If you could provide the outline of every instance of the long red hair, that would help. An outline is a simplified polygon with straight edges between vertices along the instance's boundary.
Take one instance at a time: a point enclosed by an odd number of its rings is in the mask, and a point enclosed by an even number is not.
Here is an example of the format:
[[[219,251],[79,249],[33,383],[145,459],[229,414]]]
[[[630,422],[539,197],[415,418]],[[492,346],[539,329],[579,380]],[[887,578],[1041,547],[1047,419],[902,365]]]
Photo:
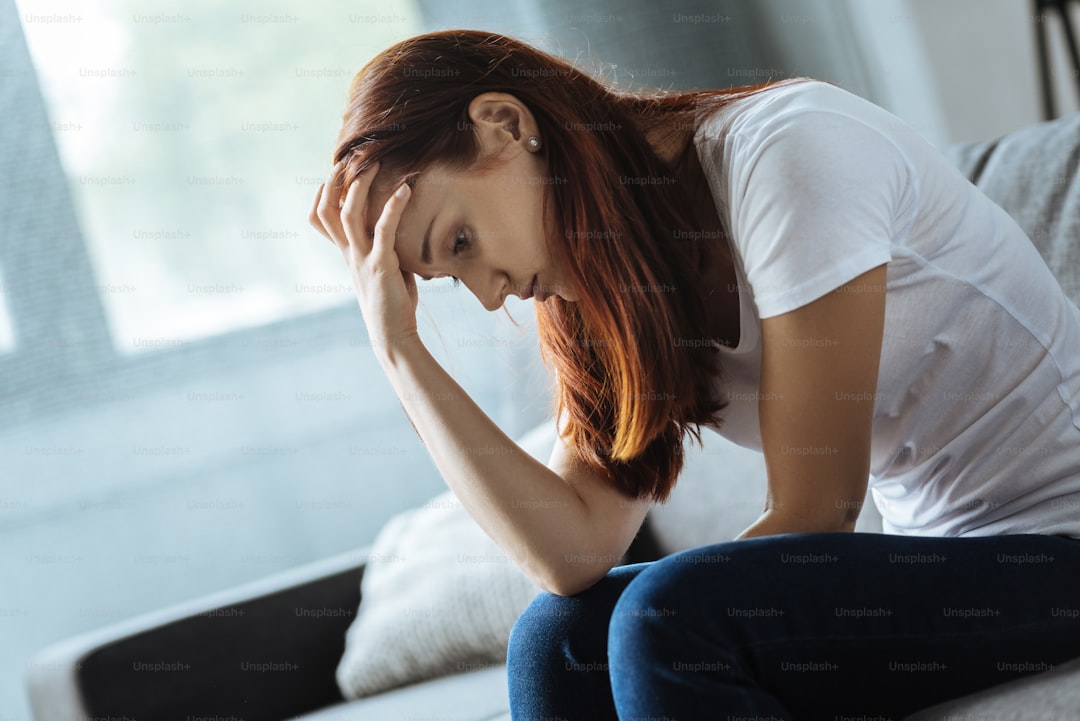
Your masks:
[[[411,37],[378,54],[354,77],[333,161],[346,160],[345,187],[375,161],[396,185],[437,162],[461,171],[474,166],[480,151],[467,110],[470,99],[489,90],[513,94],[531,110],[538,124],[551,177],[545,202],[553,202],[558,225],[548,233],[551,256],[575,274],[569,281],[580,296],[576,303],[555,297],[536,305],[542,358],[556,373],[555,417],[567,416],[563,437],[584,463],[601,472],[628,497],[665,501],[683,465],[683,439],[688,432],[700,443],[700,425],[722,423],[716,351],[702,338],[709,326],[709,301],[699,280],[720,253],[728,253],[725,238],[705,237],[694,207],[708,188],[688,187],[686,169],[692,142],[674,162],[664,162],[645,138],[648,131],[675,117],[695,125],[710,111],[779,83],[690,92],[628,92],[606,85],[563,59],[506,36],[483,31],[448,30]]]

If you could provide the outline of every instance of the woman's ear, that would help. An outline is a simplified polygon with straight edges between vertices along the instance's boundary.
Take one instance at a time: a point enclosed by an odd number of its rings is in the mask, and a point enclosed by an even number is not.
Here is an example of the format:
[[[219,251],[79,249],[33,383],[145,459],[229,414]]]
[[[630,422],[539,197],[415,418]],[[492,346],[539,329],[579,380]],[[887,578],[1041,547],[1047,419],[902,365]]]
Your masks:
[[[526,106],[513,95],[499,92],[485,92],[473,98],[468,107],[469,118],[475,126],[483,155],[496,155],[508,148],[516,146],[527,152],[529,148],[527,142],[528,138],[539,134],[532,114]]]

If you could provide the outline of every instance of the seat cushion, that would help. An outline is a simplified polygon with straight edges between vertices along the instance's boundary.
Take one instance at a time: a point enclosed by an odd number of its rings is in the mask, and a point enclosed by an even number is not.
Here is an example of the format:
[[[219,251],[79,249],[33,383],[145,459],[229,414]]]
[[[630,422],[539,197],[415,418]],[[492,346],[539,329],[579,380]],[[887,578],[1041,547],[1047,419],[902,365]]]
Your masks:
[[[908,717],[903,721],[956,721],[963,719],[986,721],[1033,721],[1037,719],[1055,720],[1080,719],[1080,657],[1070,662],[1051,669],[995,686],[980,692],[930,707]]]
[[[441,721],[493,721],[497,719],[509,719],[509,706],[505,665],[494,665],[489,667],[457,674],[403,687],[366,698],[342,703],[294,718],[294,721],[380,721],[408,719],[437,719]]]
[[[439,719],[443,721],[510,721],[505,666],[499,665],[412,685],[356,701],[346,702],[298,717],[292,721],[384,721],[388,719]],[[1030,721],[1034,719],[1077,719],[1080,706],[1080,658],[1066,664],[922,710],[901,721],[955,721],[959,719],[978,719],[982,721]]]

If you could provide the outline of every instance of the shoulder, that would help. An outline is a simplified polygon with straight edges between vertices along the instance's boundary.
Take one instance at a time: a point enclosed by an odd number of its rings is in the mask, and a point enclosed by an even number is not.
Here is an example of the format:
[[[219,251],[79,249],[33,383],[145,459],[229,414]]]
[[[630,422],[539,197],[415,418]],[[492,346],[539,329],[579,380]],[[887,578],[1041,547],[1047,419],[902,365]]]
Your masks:
[[[734,202],[750,191],[789,195],[793,193],[818,198],[840,191],[871,191],[862,184],[870,181],[894,195],[913,183],[916,169],[909,152],[913,131],[906,123],[881,107],[832,84],[814,79],[765,89],[715,110],[702,120],[694,137],[704,171],[731,195],[723,200]]]
[[[914,168],[903,147],[888,131],[899,121],[884,110],[835,86],[816,81],[767,90],[729,107],[732,112],[722,117],[719,140],[705,139],[697,150],[717,205],[722,210],[733,249],[741,260],[761,319],[791,311],[814,300],[864,272],[891,260],[893,243],[900,242],[917,207],[918,185]]]
[[[836,85],[816,79],[798,79],[758,90],[749,95],[737,98],[725,105],[710,112],[701,119],[695,138],[703,143],[732,137],[751,138],[763,132],[797,132],[805,126],[797,121],[800,116],[817,114],[831,116],[838,125],[854,122],[864,124],[883,132],[897,129],[903,125],[902,121],[875,104]]]
[[[846,172],[868,169],[879,176],[912,175],[915,167],[909,151],[918,134],[904,121],[873,103],[837,86],[819,80],[808,80],[764,89],[711,112],[701,121],[694,137],[706,172],[727,176],[727,182],[736,187],[752,180],[755,169],[792,170],[797,178],[800,170],[816,169],[827,176],[842,177]]]

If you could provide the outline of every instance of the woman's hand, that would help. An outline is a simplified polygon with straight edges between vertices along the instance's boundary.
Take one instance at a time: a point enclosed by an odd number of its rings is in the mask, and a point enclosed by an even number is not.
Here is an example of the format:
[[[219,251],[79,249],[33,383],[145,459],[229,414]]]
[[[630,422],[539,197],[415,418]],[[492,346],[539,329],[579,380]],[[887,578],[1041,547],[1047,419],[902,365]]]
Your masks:
[[[365,171],[351,185],[341,200],[343,164],[339,163],[333,170],[328,181],[319,187],[309,219],[311,225],[339,247],[348,266],[373,348],[379,353],[386,353],[403,340],[417,336],[416,320],[417,288],[413,274],[401,270],[395,249],[396,231],[403,212],[411,195],[411,188],[404,184],[389,198],[371,233],[364,213],[372,182],[378,171],[378,163]]]

